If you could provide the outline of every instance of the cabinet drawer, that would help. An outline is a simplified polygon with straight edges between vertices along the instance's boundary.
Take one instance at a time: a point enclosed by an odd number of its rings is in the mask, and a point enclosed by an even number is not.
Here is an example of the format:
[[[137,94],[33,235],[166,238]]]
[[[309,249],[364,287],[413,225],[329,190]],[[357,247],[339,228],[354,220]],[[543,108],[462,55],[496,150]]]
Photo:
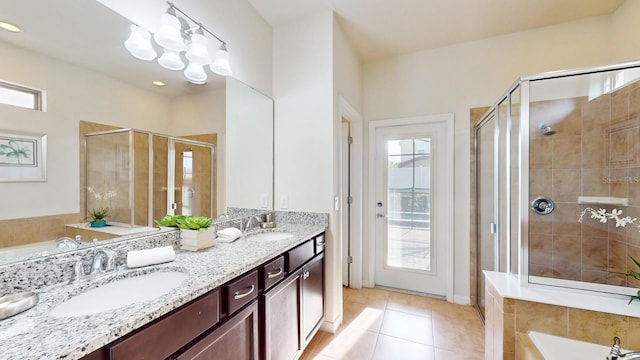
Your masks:
[[[285,274],[285,265],[284,256],[279,256],[279,257],[262,266],[261,269],[261,273],[262,289],[266,290],[284,278]]]
[[[229,316],[237,310],[257,297],[258,289],[258,271],[252,271],[252,272],[233,281],[225,285],[227,305],[227,314]]]
[[[114,344],[109,347],[110,358],[114,360],[125,359],[163,359],[169,356],[214,325],[219,322],[219,294],[216,290],[185,306],[155,322],[138,332]]]
[[[288,271],[291,273],[309,260],[313,257],[315,253],[315,248],[314,241],[315,240],[311,239],[291,250],[287,253],[288,259]]]

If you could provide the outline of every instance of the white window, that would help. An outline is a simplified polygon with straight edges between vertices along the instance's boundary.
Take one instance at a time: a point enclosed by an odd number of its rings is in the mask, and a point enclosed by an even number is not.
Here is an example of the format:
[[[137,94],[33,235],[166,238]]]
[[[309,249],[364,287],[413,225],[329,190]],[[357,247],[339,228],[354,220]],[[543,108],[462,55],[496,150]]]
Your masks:
[[[5,104],[36,110],[42,110],[42,91],[11,83],[0,81],[0,104]]]

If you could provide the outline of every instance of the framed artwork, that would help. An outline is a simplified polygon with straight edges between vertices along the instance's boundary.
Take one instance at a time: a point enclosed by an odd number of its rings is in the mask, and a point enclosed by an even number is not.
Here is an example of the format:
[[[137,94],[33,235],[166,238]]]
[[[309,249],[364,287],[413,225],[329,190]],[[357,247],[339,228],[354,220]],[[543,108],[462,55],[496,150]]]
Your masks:
[[[41,134],[25,133],[0,130],[0,182],[25,182],[46,181],[46,135]]]

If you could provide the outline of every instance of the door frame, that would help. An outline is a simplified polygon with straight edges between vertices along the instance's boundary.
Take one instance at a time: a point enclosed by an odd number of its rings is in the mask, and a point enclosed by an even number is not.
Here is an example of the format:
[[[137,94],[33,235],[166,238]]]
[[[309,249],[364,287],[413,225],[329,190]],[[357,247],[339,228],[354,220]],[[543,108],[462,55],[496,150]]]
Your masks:
[[[362,256],[363,238],[362,234],[363,220],[364,181],[363,176],[363,147],[363,119],[359,112],[343,97],[339,96],[338,113],[340,121],[343,117],[349,121],[353,140],[351,147],[351,193],[353,200],[351,207],[351,224],[350,228],[352,261],[351,266],[350,279],[346,279],[348,246],[346,241],[348,228],[345,223],[346,219],[346,190],[343,185],[343,180],[347,174],[343,174],[343,166],[342,162],[344,149],[342,146],[345,135],[341,123],[338,128],[340,149],[339,160],[339,183],[340,211],[339,215],[340,221],[340,232],[343,269],[342,280],[344,285],[347,281],[351,284],[351,288],[360,288],[364,285],[362,279],[363,265]]]
[[[454,258],[453,254],[454,240],[454,209],[453,205],[454,201],[453,181],[454,177],[454,113],[449,113],[372,121],[369,122],[368,191],[368,208],[366,213],[369,229],[368,246],[370,250],[368,258],[368,277],[370,286],[375,286],[375,236],[376,214],[375,201],[375,191],[376,183],[375,178],[376,132],[377,128],[408,125],[442,123],[446,124],[446,134],[445,161],[450,165],[447,169],[446,177],[451,179],[440,186],[438,191],[443,191],[448,200],[445,204],[446,209],[441,217],[443,223],[441,225],[446,238],[444,242],[446,267],[445,279],[446,283],[446,298],[447,302],[453,302],[454,276]]]

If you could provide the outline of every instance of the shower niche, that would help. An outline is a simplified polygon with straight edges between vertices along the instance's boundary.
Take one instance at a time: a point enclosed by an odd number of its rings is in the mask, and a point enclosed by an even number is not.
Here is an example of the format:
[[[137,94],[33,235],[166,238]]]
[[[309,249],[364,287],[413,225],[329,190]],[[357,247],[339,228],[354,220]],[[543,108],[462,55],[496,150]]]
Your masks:
[[[107,224],[129,227],[144,226],[154,226],[154,220],[162,217],[167,214],[179,214],[215,217],[215,146],[210,143],[163,135],[132,129],[113,130],[89,133],[84,135],[86,194],[85,199],[87,215],[93,209],[104,208],[108,209]]]
[[[586,69],[548,73],[520,78],[475,124],[472,136],[474,151],[472,190],[474,199],[471,240],[474,245],[473,285],[472,292],[480,312],[484,314],[484,289],[483,270],[506,272],[517,278],[523,286],[534,284],[556,286],[614,294],[634,295],[640,287],[640,281],[624,275],[631,270],[639,270],[630,257],[640,258],[640,145],[640,61]]]

